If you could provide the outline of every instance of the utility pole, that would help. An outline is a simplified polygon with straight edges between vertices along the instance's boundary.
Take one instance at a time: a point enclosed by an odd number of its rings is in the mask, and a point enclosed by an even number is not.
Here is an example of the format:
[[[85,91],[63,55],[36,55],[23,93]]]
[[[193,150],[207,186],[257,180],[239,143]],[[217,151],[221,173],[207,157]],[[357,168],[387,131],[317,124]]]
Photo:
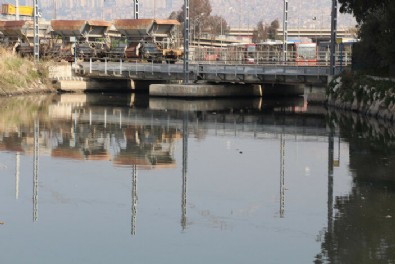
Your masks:
[[[333,76],[335,75],[336,63],[336,47],[337,27],[337,0],[332,0],[332,5],[331,24],[331,33],[330,52],[331,55],[330,60],[330,75]]]
[[[39,17],[40,15],[38,9],[38,0],[34,0],[34,59],[37,63],[39,60],[39,21]]]
[[[184,80],[184,84],[188,84],[189,82],[189,0],[184,0],[184,62],[183,66]]]
[[[287,48],[288,30],[288,0],[284,0],[283,17],[283,55],[284,63],[286,63],[287,59]]]
[[[15,2],[16,10],[16,14],[15,12],[16,18],[16,20],[20,20],[19,11],[19,0],[16,0]]]
[[[139,0],[134,0],[134,19],[139,19]]]
[[[56,21],[57,17],[57,4],[56,0],[54,0],[53,3],[54,10],[53,11],[53,19],[55,19]]]

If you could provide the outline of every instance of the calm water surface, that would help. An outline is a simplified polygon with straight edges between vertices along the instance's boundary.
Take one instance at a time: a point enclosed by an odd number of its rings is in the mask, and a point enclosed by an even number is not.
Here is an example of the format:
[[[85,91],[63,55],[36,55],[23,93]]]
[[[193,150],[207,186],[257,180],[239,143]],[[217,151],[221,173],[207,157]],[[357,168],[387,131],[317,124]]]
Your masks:
[[[67,94],[0,99],[0,263],[9,263],[234,263],[395,263],[395,214],[394,175],[395,131],[392,125],[351,115],[328,111],[320,107],[305,105],[302,99],[282,100],[245,100],[236,102],[228,100],[188,101],[138,98],[133,95],[82,95]]]

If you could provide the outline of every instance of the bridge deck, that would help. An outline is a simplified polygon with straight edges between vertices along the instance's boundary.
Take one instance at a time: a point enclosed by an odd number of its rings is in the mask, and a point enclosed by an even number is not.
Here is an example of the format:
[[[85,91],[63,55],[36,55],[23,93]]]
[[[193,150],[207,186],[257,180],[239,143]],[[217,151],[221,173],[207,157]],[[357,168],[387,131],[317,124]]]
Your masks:
[[[202,80],[210,82],[239,83],[327,83],[330,72],[329,66],[317,66],[279,65],[245,64],[240,65],[217,63],[194,63],[189,65],[189,77],[191,81],[197,81]],[[92,61],[88,62],[82,62],[78,63],[78,75],[93,78],[120,79],[145,80],[155,81],[176,80],[183,80],[183,64],[162,64],[135,62],[126,62],[122,61],[114,62],[109,62]]]

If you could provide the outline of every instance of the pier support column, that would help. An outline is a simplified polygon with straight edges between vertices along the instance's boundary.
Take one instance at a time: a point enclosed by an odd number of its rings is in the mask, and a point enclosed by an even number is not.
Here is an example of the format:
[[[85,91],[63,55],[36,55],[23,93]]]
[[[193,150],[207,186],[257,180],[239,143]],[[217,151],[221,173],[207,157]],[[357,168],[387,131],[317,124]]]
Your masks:
[[[242,96],[247,97],[262,97],[262,90],[261,85],[246,85],[204,84],[151,84],[149,87],[149,96],[176,97],[233,97],[237,96],[238,97]]]

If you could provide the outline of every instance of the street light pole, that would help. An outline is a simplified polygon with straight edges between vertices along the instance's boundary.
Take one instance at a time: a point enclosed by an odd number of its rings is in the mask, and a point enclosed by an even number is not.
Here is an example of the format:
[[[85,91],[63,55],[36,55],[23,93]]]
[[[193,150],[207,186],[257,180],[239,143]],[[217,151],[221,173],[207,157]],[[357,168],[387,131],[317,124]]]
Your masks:
[[[134,19],[139,19],[139,0],[134,0]]]
[[[37,63],[39,60],[39,17],[40,15],[38,9],[38,0],[34,0],[34,59]]]
[[[16,14],[15,12],[16,18],[16,20],[19,20],[20,19],[19,14],[19,0],[16,0],[15,2],[16,8],[16,12],[15,10]]]
[[[288,0],[284,0],[283,17],[283,55],[284,63],[286,63],[287,59],[287,48],[288,30]]]
[[[183,67],[184,81],[183,79],[184,84],[188,84],[189,82],[189,0],[184,0],[184,47],[184,60]]]
[[[331,36],[330,51],[331,55],[330,60],[330,74],[332,77],[335,73],[336,63],[336,47],[337,27],[337,0],[332,0],[332,6],[331,25]]]

